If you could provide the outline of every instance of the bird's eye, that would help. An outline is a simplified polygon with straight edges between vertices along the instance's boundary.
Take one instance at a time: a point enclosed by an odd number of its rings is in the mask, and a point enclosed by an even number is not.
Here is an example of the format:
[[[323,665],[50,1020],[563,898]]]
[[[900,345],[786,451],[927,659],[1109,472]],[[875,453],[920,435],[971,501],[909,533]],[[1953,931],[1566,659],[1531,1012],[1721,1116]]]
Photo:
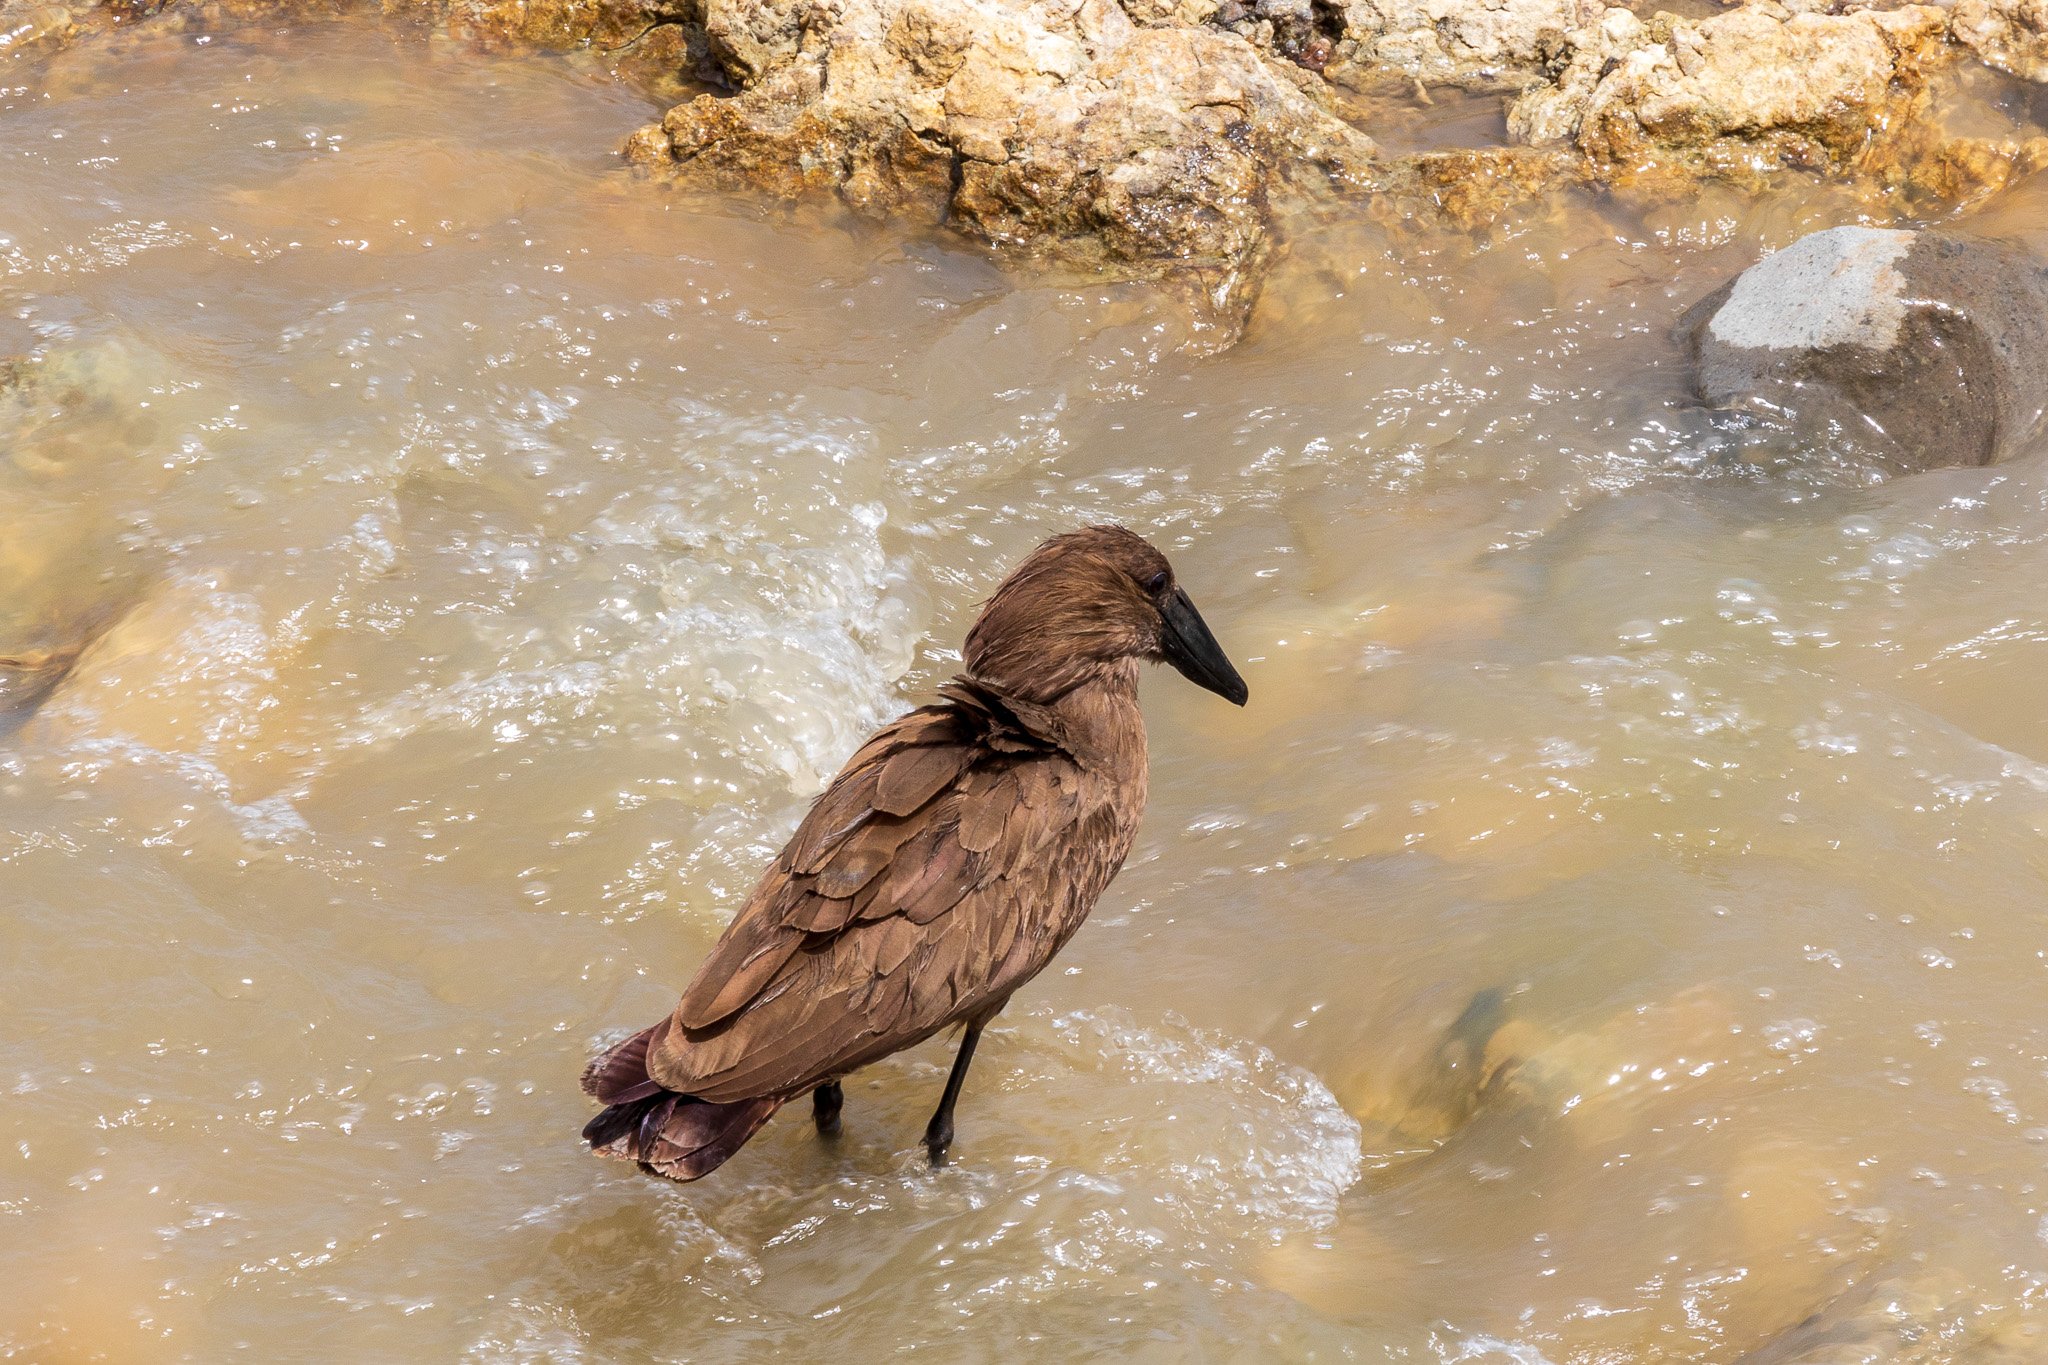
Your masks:
[[[1154,574],[1145,585],[1148,592],[1156,594],[1164,590],[1170,579],[1170,572],[1162,570]]]

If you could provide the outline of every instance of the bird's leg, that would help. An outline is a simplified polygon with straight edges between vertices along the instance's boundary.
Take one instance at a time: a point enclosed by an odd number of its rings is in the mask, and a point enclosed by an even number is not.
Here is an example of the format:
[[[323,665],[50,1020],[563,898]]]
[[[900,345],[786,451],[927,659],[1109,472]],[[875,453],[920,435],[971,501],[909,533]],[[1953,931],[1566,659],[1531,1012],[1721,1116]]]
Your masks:
[[[838,1137],[841,1127],[840,1115],[843,1104],[843,1094],[839,1081],[830,1079],[813,1090],[813,1112],[816,1129],[821,1136],[828,1138]]]
[[[978,1021],[967,1026],[959,1046],[941,1101],[926,1130],[925,1141],[931,1164],[937,1168],[946,1164],[947,1154],[954,1137],[953,1110],[974,1052],[982,1026]]]

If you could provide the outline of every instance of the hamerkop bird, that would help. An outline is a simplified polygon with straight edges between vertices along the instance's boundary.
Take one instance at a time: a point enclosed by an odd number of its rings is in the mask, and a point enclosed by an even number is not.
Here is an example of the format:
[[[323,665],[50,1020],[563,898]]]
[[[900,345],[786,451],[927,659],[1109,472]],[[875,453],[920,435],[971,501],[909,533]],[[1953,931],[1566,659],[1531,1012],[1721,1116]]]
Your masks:
[[[1147,795],[1146,739],[1137,694],[1139,660],[1169,662],[1192,681],[1242,706],[1248,690],[1157,550],[1128,529],[1098,525],[1044,542],[1000,585],[966,638],[963,672],[939,688],[942,700],[907,714],[874,734],[826,789],[693,978],[671,1016],[602,1053],[583,1073],[584,1090],[607,1105],[582,1131],[592,1148],[675,1180],[695,1180],[721,1165],[785,1103],[809,1090],[819,1131],[838,1132],[842,1076],[959,1023],[966,1027],[925,1143],[933,1165],[943,1164],[953,1137],[953,1111],[982,1028],[1070,939],[1127,857]]]

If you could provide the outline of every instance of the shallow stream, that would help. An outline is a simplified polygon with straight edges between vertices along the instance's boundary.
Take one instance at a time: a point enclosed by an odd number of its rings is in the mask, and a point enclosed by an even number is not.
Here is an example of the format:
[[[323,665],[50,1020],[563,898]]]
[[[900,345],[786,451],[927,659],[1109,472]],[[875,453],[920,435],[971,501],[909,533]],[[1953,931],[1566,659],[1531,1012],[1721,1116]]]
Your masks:
[[[1637,212],[1573,197],[1476,239],[1337,222],[1301,232],[1241,345],[1207,357],[1145,290],[1034,283],[947,239],[664,192],[614,155],[650,106],[572,61],[475,54],[338,23],[205,34],[142,29],[61,52],[0,91],[0,356],[23,356],[0,394],[0,651],[21,663],[0,702],[0,1360],[865,1361],[914,1350],[940,1360],[1791,1361],[1814,1342],[1926,1361],[2039,1358],[2048,1269],[2048,472],[2039,458],[1878,483],[1832,465],[1732,468],[1685,397],[1669,326],[1732,271],[1848,211],[1826,190]],[[1154,798],[1138,851],[1081,936],[983,1041],[951,1169],[929,1172],[917,1142],[949,1054],[937,1041],[856,1078],[836,1147],[792,1112],[705,1183],[669,1188],[583,1151],[577,1070],[599,1041],[658,1017],[819,786],[874,724],[929,694],[983,595],[1044,534],[1122,519],[1165,546],[1253,690],[1242,713],[1164,673],[1147,681]],[[2048,223],[2048,186],[2029,186],[1979,228]]]

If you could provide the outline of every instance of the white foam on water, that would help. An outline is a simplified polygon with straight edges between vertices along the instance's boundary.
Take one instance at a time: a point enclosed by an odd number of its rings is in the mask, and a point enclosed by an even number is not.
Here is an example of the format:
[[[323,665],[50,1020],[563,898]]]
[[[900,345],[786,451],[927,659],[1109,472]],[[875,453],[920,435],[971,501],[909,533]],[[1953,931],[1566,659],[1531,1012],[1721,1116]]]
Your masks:
[[[1484,1362],[1488,1365],[1552,1365],[1552,1360],[1533,1345],[1481,1334],[1477,1335],[1432,1336],[1431,1345],[1438,1359],[1446,1365],[1459,1365],[1463,1362]]]
[[[259,739],[263,714],[277,703],[277,638],[262,604],[252,594],[232,589],[215,573],[189,573],[170,577],[93,647],[39,715],[30,733],[34,755],[50,763],[67,784],[89,782],[122,767],[157,770],[215,802],[250,844],[287,843],[309,829],[288,792],[250,793],[232,774],[234,756]]]
[[[678,400],[671,449],[641,447],[619,456],[633,467],[582,525],[545,534],[525,529],[436,535],[424,550],[402,548],[406,508],[386,496],[364,511],[337,546],[368,579],[434,555],[454,563],[483,599],[459,615],[472,640],[437,677],[375,702],[338,728],[341,747],[396,742],[427,730],[480,730],[509,743],[551,726],[589,734],[597,725],[661,725],[702,756],[732,756],[781,787],[783,797],[814,795],[876,726],[902,707],[895,690],[923,638],[924,616],[907,557],[884,548],[888,509],[860,480],[876,466],[866,435],[776,414],[728,412],[707,402]],[[370,482],[399,488],[413,471],[442,482],[451,477],[435,443],[414,429],[399,452],[369,473]],[[537,461],[567,460],[576,434],[531,428],[519,439]]]
[[[574,1313],[562,1305],[538,1304],[514,1297],[501,1305],[493,1315],[496,1325],[463,1352],[461,1360],[479,1365],[529,1365],[533,1362],[548,1362],[552,1365],[573,1365],[593,1359]]]
[[[1146,1183],[1165,1173],[1177,1188],[1168,1194],[1192,1229],[1202,1235],[1241,1237],[1248,1231],[1272,1237],[1293,1229],[1322,1229],[1335,1222],[1341,1198],[1361,1177],[1363,1130],[1316,1074],[1282,1061],[1265,1047],[1202,1030],[1171,1013],[1150,1026],[1119,1007],[1059,1014],[1049,1022],[1062,1046],[1097,1059],[1097,1065],[1132,1081],[1130,1121],[1119,1126],[1127,1135],[1105,1173],[1125,1172]]]
[[[1361,1129],[1318,1077],[1254,1043],[1197,1028],[1172,1015],[1148,1022],[1119,1007],[1056,1013],[1043,1009],[1006,1021],[984,1046],[973,1108],[954,1164],[932,1171],[915,1136],[940,1068],[925,1052],[888,1059],[870,1073],[877,1084],[849,1086],[849,1126],[836,1151],[819,1152],[800,1112],[786,1114],[742,1156],[752,1172],[684,1188],[634,1189],[660,1228],[644,1253],[729,1312],[799,1323],[829,1304],[858,1307],[870,1293],[943,1295],[946,1312],[910,1330],[934,1342],[971,1321],[1035,1312],[1075,1313],[1080,1304],[1146,1291],[1196,1301],[1249,1274],[1248,1252],[1290,1233],[1327,1228],[1362,1169]],[[857,1245],[873,1266],[898,1265],[887,1288],[852,1269],[824,1299],[785,1277],[791,1268]],[[473,1358],[502,1360],[527,1314],[495,1315]],[[586,1201],[541,1212],[540,1227],[573,1228],[593,1215]],[[551,1277],[533,1287],[541,1302],[554,1297]]]
[[[217,765],[200,755],[160,749],[120,737],[81,739],[65,747],[62,771],[68,780],[91,780],[124,764],[168,772],[194,791],[216,797],[221,810],[232,818],[241,837],[252,845],[281,845],[310,832],[310,827],[287,794],[277,794],[248,801],[236,800],[234,783]]]
[[[652,690],[692,726],[714,726],[752,757],[757,769],[781,773],[794,795],[818,792],[870,732],[897,709],[895,682],[912,663],[922,623],[903,591],[911,575],[906,559],[885,552],[879,535],[887,514],[876,502],[834,508],[837,525],[828,532],[807,525],[805,537],[784,539],[768,528],[726,525],[689,514],[672,488],[626,498],[593,525],[590,539],[661,552],[656,611],[613,662],[618,674]]]
[[[357,724],[335,736],[329,747],[339,749],[400,740],[429,729],[450,728],[496,731],[507,723],[524,727],[545,723],[566,725],[588,718],[615,682],[614,671],[598,661],[577,661],[550,668],[510,670],[438,683],[419,683],[368,710]],[[519,717],[510,723],[500,717]]]

